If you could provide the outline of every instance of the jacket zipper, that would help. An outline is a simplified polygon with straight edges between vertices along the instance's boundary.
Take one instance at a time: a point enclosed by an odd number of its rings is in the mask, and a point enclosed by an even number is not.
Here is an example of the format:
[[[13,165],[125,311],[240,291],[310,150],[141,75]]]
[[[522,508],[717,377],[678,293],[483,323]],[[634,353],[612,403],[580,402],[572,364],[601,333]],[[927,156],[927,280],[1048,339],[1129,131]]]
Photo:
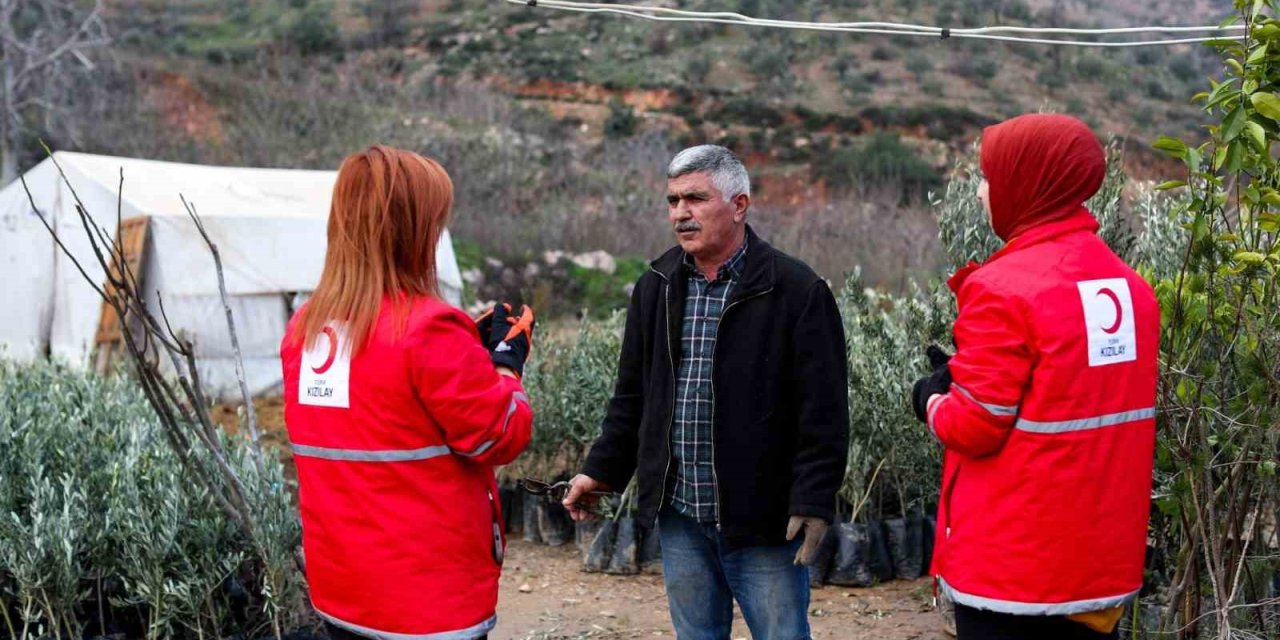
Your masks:
[[[949,538],[951,533],[952,511],[951,500],[960,470],[960,465],[958,462],[945,487],[945,494],[942,501],[946,509],[946,519],[944,525],[944,539]]]
[[[661,486],[659,503],[653,518],[653,525],[657,526],[658,516],[665,504],[665,492],[668,481],[672,459],[671,442],[672,421],[674,420],[674,410],[676,402],[676,380],[670,336],[670,282],[666,277],[655,269],[650,270],[662,277],[665,283],[664,295],[665,301],[665,313],[663,319],[664,332],[666,341],[666,348],[671,374],[671,400],[667,423],[666,442],[668,449],[667,461],[663,477],[661,481]]]
[[[712,346],[711,371],[711,443],[713,486],[716,498],[715,505],[716,527],[718,532],[722,532],[721,509],[721,495],[716,466],[715,444],[716,440],[715,421],[716,405],[715,382],[715,365],[721,325],[729,310],[741,303],[770,293],[774,289],[770,288],[755,294],[734,301],[723,309],[720,316],[717,320],[717,327],[716,338]]]
[[[499,508],[491,489],[486,489],[490,506],[490,512],[492,528],[492,551],[494,560],[499,567],[503,565],[505,553],[502,534],[502,524],[498,519]]]

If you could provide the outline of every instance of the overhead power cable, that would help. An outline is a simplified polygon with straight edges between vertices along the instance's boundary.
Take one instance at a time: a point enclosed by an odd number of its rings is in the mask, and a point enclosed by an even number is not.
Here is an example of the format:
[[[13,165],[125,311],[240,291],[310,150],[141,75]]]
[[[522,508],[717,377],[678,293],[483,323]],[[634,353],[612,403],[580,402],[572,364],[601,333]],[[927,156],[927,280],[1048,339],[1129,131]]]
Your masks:
[[[1209,26],[1159,26],[1095,29],[1000,26],[972,28],[947,28],[901,23],[874,21],[852,22],[814,22],[756,18],[733,12],[705,12],[641,5],[580,2],[565,0],[504,0],[510,4],[589,14],[612,14],[659,22],[682,22],[723,24],[827,32],[872,34],[943,38],[963,38],[1021,43],[1092,47],[1132,47],[1199,43],[1217,39],[1244,39],[1245,25]],[[1003,35],[998,33],[1010,33],[1038,35],[1101,36],[1154,33],[1169,34],[1192,33],[1213,33],[1218,35],[1206,37],[1172,38],[1137,41],[1102,41],[1040,38]]]

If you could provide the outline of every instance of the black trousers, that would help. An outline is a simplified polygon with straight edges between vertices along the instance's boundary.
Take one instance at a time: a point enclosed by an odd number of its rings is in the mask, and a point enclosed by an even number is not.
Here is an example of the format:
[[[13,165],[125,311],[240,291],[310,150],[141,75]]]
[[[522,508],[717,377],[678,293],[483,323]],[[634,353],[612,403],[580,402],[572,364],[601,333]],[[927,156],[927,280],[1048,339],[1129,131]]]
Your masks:
[[[332,640],[370,640],[365,637],[346,630],[326,621],[325,626],[328,636]],[[487,634],[476,640],[487,640]]]
[[[1109,634],[1098,633],[1083,624],[1071,620],[1064,616],[1026,616],[992,612],[955,604],[957,640],[1118,640],[1118,627]]]

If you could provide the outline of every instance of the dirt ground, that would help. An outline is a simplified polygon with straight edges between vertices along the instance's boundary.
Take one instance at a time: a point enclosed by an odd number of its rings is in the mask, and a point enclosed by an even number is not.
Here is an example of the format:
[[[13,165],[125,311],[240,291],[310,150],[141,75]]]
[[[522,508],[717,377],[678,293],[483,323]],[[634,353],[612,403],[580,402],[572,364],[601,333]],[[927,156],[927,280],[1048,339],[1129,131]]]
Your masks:
[[[497,629],[489,636],[495,640],[513,640],[673,638],[661,575],[615,576],[580,572],[581,558],[573,544],[555,548],[510,540],[500,586]],[[950,638],[942,632],[941,617],[930,605],[930,580],[895,581],[869,589],[856,589],[828,586],[811,591],[810,620],[814,639],[943,640]],[[740,617],[735,615],[734,640],[751,637]]]

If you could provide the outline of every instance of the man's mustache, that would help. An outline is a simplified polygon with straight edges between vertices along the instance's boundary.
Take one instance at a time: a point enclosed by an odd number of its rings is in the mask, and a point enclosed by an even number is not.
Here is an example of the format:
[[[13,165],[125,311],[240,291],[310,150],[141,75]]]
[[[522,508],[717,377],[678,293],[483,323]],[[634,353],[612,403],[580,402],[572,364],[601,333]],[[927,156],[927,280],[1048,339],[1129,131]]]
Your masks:
[[[680,222],[675,225],[675,230],[677,233],[689,231],[697,231],[701,229],[701,226],[695,222],[690,220],[691,221],[684,221]]]

